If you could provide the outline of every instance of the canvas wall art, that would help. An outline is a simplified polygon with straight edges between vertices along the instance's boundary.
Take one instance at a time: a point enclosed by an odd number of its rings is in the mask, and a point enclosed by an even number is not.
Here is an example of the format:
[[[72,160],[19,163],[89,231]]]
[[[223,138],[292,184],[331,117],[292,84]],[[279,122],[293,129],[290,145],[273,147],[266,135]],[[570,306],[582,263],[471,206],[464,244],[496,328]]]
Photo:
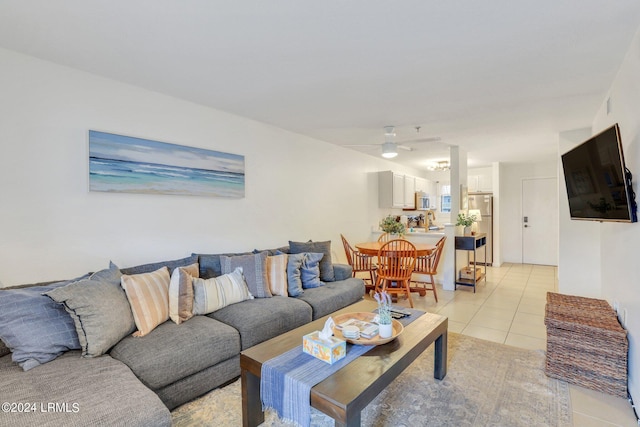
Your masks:
[[[245,179],[244,156],[126,136],[89,130],[89,175],[90,191],[205,196],[237,198],[244,197]]]

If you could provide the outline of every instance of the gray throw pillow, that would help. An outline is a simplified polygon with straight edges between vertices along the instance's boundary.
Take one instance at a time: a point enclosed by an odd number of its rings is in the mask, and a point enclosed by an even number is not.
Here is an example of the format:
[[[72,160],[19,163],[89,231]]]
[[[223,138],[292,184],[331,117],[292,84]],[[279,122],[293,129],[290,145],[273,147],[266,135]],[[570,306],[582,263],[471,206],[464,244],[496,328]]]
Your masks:
[[[142,265],[126,268],[120,270],[122,274],[131,275],[147,273],[153,272],[158,270],[166,266],[171,274],[174,270],[179,267],[185,267],[194,264],[198,262],[198,254],[193,254],[190,256],[185,258],[174,260],[164,261]]]
[[[324,285],[320,279],[320,271],[319,264],[324,255],[321,253],[305,253],[303,261],[301,265],[301,280],[303,289],[314,288]]]
[[[242,267],[243,274],[246,280],[247,286],[251,294],[256,298],[267,298],[272,297],[269,287],[266,263],[268,252],[260,252],[262,253],[236,256],[220,256],[222,274],[232,274],[237,267]]]
[[[289,254],[287,262],[287,279],[288,283],[287,287],[288,295],[292,297],[296,297],[302,295],[304,292],[302,285],[301,274],[301,267],[306,255],[303,253],[299,254]]]
[[[120,284],[121,273],[117,267],[111,263],[110,268],[96,273],[88,279],[78,281],[44,293],[50,298],[63,306],[73,319],[84,357],[96,357],[105,353],[122,339],[135,331],[136,327],[132,312],[126,295]]]
[[[334,274],[331,256],[331,241],[319,242],[297,242],[289,241],[290,252],[291,254],[306,253],[321,253],[324,255],[320,263],[320,280],[327,282],[331,282],[335,281],[335,276]]]
[[[16,289],[0,290],[0,338],[12,352],[12,360],[20,365],[26,371],[35,367],[53,360],[66,351],[81,348],[73,319],[61,306],[43,294],[44,293],[71,283],[71,281],[64,281],[44,286],[35,286]]]

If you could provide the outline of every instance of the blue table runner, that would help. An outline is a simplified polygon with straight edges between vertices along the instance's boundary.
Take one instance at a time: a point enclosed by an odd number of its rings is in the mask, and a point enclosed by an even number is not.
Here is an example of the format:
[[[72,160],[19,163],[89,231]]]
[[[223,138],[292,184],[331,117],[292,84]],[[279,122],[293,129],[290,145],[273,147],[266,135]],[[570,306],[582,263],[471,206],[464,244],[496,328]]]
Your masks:
[[[262,364],[260,389],[263,410],[270,409],[275,410],[280,418],[286,421],[293,422],[303,427],[310,427],[310,390],[314,386],[375,346],[371,345],[354,345],[347,342],[346,357],[331,365],[303,352],[302,345],[294,348]],[[398,320],[405,326],[424,314],[424,311],[413,309],[407,309],[412,315]]]

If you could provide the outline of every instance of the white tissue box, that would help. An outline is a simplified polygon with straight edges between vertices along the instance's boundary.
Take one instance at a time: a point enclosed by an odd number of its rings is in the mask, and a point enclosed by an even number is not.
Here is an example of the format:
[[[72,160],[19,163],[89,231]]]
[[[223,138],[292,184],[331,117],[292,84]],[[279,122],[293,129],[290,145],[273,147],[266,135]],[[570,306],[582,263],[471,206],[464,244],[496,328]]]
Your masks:
[[[328,342],[319,338],[319,330],[306,335],[303,338],[303,351],[327,363],[332,364],[346,356],[346,342],[343,340],[332,336]]]

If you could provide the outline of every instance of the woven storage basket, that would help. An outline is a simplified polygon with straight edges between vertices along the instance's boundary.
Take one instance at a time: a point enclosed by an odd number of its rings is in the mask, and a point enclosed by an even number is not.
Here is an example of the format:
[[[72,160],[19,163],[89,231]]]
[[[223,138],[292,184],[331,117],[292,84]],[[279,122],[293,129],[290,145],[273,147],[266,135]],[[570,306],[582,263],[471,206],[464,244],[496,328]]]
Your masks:
[[[545,311],[545,323],[547,327],[547,354],[545,372],[550,376],[581,386],[617,396],[627,398],[627,360],[628,344],[626,332],[618,322],[615,312],[604,300],[548,293]]]
[[[552,292],[547,292],[547,303],[555,307],[560,307],[567,310],[575,309],[576,310],[583,310],[585,309],[612,312],[613,310],[605,300],[561,294]]]

